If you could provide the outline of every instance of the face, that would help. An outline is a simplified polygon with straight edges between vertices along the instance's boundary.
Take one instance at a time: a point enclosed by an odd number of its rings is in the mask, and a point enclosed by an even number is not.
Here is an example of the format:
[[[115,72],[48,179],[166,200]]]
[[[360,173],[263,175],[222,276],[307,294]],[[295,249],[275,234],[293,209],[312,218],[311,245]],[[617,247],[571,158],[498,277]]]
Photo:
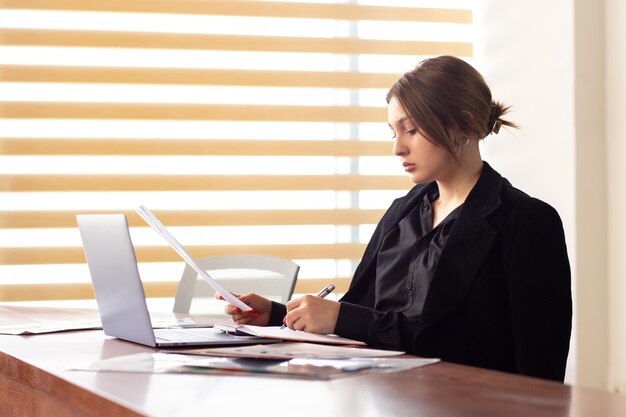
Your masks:
[[[388,123],[394,139],[393,154],[400,157],[404,171],[408,173],[414,183],[423,183],[443,179],[454,166],[454,160],[447,151],[429,141],[410,120],[394,96],[388,106]]]

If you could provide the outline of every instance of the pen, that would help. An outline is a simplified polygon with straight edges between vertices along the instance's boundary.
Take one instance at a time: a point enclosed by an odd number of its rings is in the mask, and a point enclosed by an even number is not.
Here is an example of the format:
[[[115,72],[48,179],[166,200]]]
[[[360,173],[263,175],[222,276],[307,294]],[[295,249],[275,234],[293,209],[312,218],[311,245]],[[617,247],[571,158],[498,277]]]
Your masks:
[[[316,294],[316,297],[324,298],[329,294],[336,288],[333,284],[329,284],[321,290]],[[286,321],[280,328],[283,329],[287,327]]]

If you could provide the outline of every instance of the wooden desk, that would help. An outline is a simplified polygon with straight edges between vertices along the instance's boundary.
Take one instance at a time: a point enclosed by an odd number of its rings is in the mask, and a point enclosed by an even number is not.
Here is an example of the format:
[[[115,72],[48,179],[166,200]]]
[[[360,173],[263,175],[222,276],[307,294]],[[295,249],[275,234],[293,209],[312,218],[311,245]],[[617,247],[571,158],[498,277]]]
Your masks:
[[[31,336],[0,336],[0,416],[168,416],[229,416],[248,415],[256,417],[289,415],[306,416],[482,416],[626,416],[626,397],[605,392],[568,386],[552,382],[446,363],[442,363],[406,372],[386,375],[362,375],[326,381],[317,381],[261,376],[237,376],[107,373],[68,371],[67,367],[80,363],[134,353],[153,351],[149,348],[105,337],[101,331],[91,330]],[[5,307],[0,321],[6,321],[8,311]]]

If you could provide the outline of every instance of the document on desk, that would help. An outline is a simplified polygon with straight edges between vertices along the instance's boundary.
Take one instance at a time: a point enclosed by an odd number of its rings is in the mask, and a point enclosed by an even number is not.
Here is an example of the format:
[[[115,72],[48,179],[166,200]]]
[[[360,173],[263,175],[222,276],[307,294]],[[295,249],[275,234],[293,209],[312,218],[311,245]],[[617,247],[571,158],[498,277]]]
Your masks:
[[[302,331],[298,331],[287,328],[282,329],[280,326],[262,326],[244,325],[216,324],[215,327],[227,332],[240,332],[259,337],[286,340],[293,341],[318,343],[338,345],[351,345],[366,346],[365,342],[345,338],[334,335],[324,335]]]
[[[79,321],[71,321],[68,320],[64,321],[49,322],[35,323],[13,323],[0,325],[0,334],[9,335],[29,335],[49,333],[76,330],[80,330],[101,329],[102,327],[99,320]]]
[[[245,358],[258,359],[289,360],[295,358],[337,359],[368,358],[397,356],[406,353],[401,351],[397,351],[330,345],[296,342],[284,342],[282,343],[214,348],[190,349],[176,352],[192,355]]]
[[[136,209],[137,214],[157,232],[160,236],[164,238],[167,242],[189,266],[193,268],[215,291],[222,295],[227,302],[240,308],[243,312],[253,311],[253,309],[234,296],[213,279],[204,269],[200,268],[195,261],[182,246],[165,228],[152,212],[143,205]]]
[[[200,357],[186,354],[161,352],[155,353],[145,352],[111,358],[89,363],[72,366],[68,369],[77,371],[159,373],[176,373],[242,375],[251,374],[272,374],[295,377],[320,379],[324,380],[345,376],[358,375],[362,373],[387,373],[400,372],[436,363],[440,359],[420,358],[415,357],[405,358],[389,357],[381,358],[320,359],[316,358],[293,358],[289,360],[282,360],[218,357]]]
[[[31,335],[78,330],[93,330],[102,329],[102,325],[100,319],[88,320],[50,320],[34,322],[24,322],[6,323],[0,324],[0,334],[7,335]],[[164,318],[162,319],[152,319],[153,328],[163,328],[200,327],[207,327],[206,324],[197,323],[191,318]]]

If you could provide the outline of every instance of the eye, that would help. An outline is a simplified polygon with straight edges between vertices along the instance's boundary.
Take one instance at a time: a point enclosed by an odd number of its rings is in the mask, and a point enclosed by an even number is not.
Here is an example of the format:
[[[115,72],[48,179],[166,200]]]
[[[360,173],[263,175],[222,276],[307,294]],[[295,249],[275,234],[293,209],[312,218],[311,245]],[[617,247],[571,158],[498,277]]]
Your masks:
[[[407,131],[406,134],[411,135],[411,136],[416,134],[417,133],[417,129],[415,128],[412,129]]]

